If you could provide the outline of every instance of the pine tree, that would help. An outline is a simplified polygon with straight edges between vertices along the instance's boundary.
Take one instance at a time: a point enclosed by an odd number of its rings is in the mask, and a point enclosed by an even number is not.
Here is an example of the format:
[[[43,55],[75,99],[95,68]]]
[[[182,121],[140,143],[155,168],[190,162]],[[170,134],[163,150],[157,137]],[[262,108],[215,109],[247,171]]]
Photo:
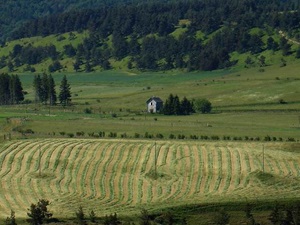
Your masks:
[[[10,217],[7,217],[5,223],[7,225],[17,225],[15,217],[15,213],[12,209],[11,211],[11,213]]]
[[[192,113],[193,112],[193,108],[191,103],[185,96],[181,102],[180,107],[180,114],[183,115],[188,115]]]
[[[66,76],[64,74],[64,76],[61,82],[60,88],[59,99],[60,103],[64,106],[68,106],[70,104],[71,100],[70,84],[69,84]]]
[[[41,90],[42,81],[40,75],[35,75],[33,83],[33,85],[35,93],[35,102],[37,103],[41,101],[40,98],[40,97],[42,94],[42,88]]]
[[[13,76],[14,88],[14,97],[13,101],[15,104],[19,104],[20,102],[24,100],[24,96],[22,84],[20,80],[18,75],[14,75],[16,76]]]
[[[49,86],[48,75],[45,73],[44,73],[41,80],[41,86],[40,95],[41,93],[40,98],[41,102],[47,104],[47,102],[49,98]]]
[[[89,215],[90,217],[90,221],[93,223],[97,222],[96,221],[96,215],[94,211],[92,209]]]
[[[10,78],[8,74],[0,74],[0,105],[6,105],[11,103],[11,98],[10,85]]]
[[[48,88],[49,104],[51,105],[55,105],[57,100],[57,98],[55,88],[55,83],[53,78],[51,74],[50,74],[48,78]]]
[[[85,225],[86,223],[85,216],[82,206],[80,206],[78,210],[75,214],[76,214],[77,222],[79,225]]]
[[[49,201],[47,200],[42,199],[36,204],[31,204],[29,211],[27,214],[29,217],[28,222],[33,225],[42,225],[45,220],[50,218],[52,217],[52,213],[49,212],[47,208],[48,204],[49,206]]]

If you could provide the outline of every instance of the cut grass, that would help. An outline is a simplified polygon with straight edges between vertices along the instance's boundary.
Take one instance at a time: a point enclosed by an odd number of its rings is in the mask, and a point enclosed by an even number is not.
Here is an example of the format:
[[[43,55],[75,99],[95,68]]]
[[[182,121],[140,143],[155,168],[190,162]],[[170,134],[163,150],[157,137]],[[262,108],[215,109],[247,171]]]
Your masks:
[[[140,207],[147,206],[154,210],[168,207],[194,203],[198,201],[207,204],[216,202],[239,201],[246,197],[250,199],[260,198],[271,199],[277,198],[279,194],[286,197],[292,196],[299,198],[296,192],[300,189],[296,186],[298,172],[294,162],[299,162],[299,153],[280,152],[281,147],[287,148],[287,143],[267,144],[268,154],[272,153],[273,157],[267,157],[271,164],[275,167],[273,172],[263,173],[258,169],[261,165],[259,153],[261,147],[261,143],[233,143],[221,142],[217,144],[208,142],[199,146],[198,142],[176,141],[157,141],[160,151],[158,159],[158,172],[165,175],[155,180],[146,175],[153,170],[154,157],[153,152],[153,141],[123,140],[99,140],[71,139],[67,140],[57,139],[48,140],[32,141],[25,140],[11,143],[5,151],[1,151],[0,157],[8,156],[4,164],[7,169],[1,173],[4,186],[0,190],[5,191],[5,198],[2,204],[4,209],[8,209],[13,205],[19,213],[21,209],[16,206],[24,207],[32,199],[47,198],[54,199],[53,206],[60,208],[69,202],[76,206],[80,204],[91,205],[100,213],[100,204],[103,213],[108,213],[112,210],[121,210],[120,213],[132,213]],[[43,174],[52,169],[51,177],[31,176],[37,174],[39,149],[43,150],[42,163],[49,166],[43,168]],[[249,176],[249,182],[255,194],[248,195],[248,185],[242,180],[244,176]],[[247,173],[241,171],[245,164],[250,163],[250,155],[256,167],[246,166]],[[22,189],[9,192],[9,186],[22,185]],[[265,192],[266,186],[271,187],[274,192]],[[66,214],[73,212],[70,207],[66,207]],[[26,198],[20,198],[22,194],[26,194]],[[265,174],[271,175],[265,178]],[[222,175],[222,181],[218,180]],[[50,143],[56,147],[51,147]]]

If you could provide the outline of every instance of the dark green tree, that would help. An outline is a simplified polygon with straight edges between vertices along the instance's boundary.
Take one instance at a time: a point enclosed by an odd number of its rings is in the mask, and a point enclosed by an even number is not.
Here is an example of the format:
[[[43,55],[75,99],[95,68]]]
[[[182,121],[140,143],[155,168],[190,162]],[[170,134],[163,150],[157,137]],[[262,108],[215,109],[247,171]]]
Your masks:
[[[139,224],[142,225],[150,225],[151,223],[150,216],[147,210],[146,209],[142,209],[140,213],[140,217],[139,215],[140,220]]]
[[[74,70],[77,72],[80,70],[80,65],[82,64],[82,60],[81,62],[80,58],[76,58],[76,59],[73,65]]]
[[[283,217],[283,213],[278,203],[276,203],[273,209],[270,214],[268,219],[270,220],[273,225],[277,225],[281,224],[282,221],[284,216]]]
[[[55,105],[57,100],[57,97],[55,87],[55,82],[51,74],[48,77],[48,88],[49,104],[51,105]]]
[[[193,104],[185,97],[184,97],[180,104],[180,115],[188,115],[192,113],[193,113]]]
[[[7,217],[5,223],[5,225],[17,225],[16,218],[15,217],[15,213],[12,209],[11,212],[10,217]]]
[[[62,67],[61,63],[57,60],[55,60],[50,66],[49,64],[48,71],[51,73],[57,71],[61,69],[62,69]]]
[[[41,81],[40,94],[39,98],[42,103],[47,104],[47,102],[49,98],[49,81],[48,76],[45,72],[42,76]]]
[[[279,46],[277,42],[275,42],[275,40],[271,37],[270,36],[267,40],[267,49],[270,50],[277,51]]]
[[[89,215],[90,217],[90,221],[93,223],[97,222],[96,221],[96,215],[94,211],[92,210],[91,210]]]
[[[260,67],[265,67],[266,66],[266,62],[264,61],[266,61],[266,57],[262,55],[258,58]]]
[[[280,41],[279,46],[282,51],[282,55],[285,56],[290,55],[291,53],[291,47],[292,45],[288,43],[287,39],[283,37],[280,39]]]
[[[194,103],[194,107],[196,112],[197,111],[201,113],[210,113],[212,109],[212,105],[210,101],[206,99],[197,99]]]
[[[6,105],[11,104],[11,88],[10,90],[11,83],[11,79],[9,75],[7,74],[0,74],[0,105]]]
[[[229,224],[230,216],[224,209],[221,209],[220,211],[215,214],[214,219],[214,223],[218,225],[225,225]]]
[[[71,91],[70,84],[69,84],[66,76],[65,74],[61,82],[60,88],[59,99],[60,103],[64,106],[68,106],[70,104],[71,100]]]
[[[104,221],[104,225],[116,225],[121,224],[121,223],[118,218],[116,213],[115,213],[113,214],[112,214],[108,216],[106,214]]]
[[[68,57],[72,57],[76,55],[76,49],[70,44],[66,44],[68,45],[63,46],[64,50],[64,55],[65,53]]]
[[[35,75],[33,83],[33,85],[35,96],[35,102],[37,103],[41,101],[42,89],[42,80],[40,76],[41,75]]]
[[[14,66],[12,62],[10,60],[7,64],[7,65],[9,72],[13,72],[14,70]]]
[[[250,56],[248,56],[245,61],[245,65],[246,63],[245,67],[247,68],[251,67],[254,63],[254,62]]]
[[[77,221],[78,224],[81,225],[86,225],[86,221],[84,211],[81,205],[78,209],[79,210],[75,212],[76,217]]]
[[[24,100],[24,96],[22,84],[20,80],[18,75],[12,75],[11,78],[11,88],[10,86],[11,92],[11,96],[12,104],[18,104]]]
[[[300,57],[300,47],[298,47],[296,51],[296,58],[299,59]]]
[[[31,224],[34,225],[39,225],[43,224],[46,220],[51,218],[52,216],[52,212],[51,214],[48,210],[49,201],[44,199],[40,199],[37,204],[31,204],[30,209],[27,210],[29,211],[27,214],[29,218],[27,221]]]
[[[168,98],[166,100],[164,105],[163,112],[166,115],[173,115],[173,106],[174,98],[173,94],[170,94]]]

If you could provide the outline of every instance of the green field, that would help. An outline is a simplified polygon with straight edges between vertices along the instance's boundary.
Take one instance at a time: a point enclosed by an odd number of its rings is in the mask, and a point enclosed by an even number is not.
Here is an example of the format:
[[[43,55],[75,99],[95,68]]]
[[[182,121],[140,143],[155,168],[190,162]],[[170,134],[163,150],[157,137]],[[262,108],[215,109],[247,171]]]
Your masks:
[[[124,133],[132,137],[137,133],[143,135],[147,132],[155,135],[161,133],[165,138],[172,134],[176,135],[181,134],[186,136],[195,135],[211,135],[238,137],[258,137],[262,138],[268,135],[284,139],[290,137],[299,140],[300,117],[299,111],[300,107],[299,88],[300,84],[299,65],[295,63],[283,68],[274,66],[266,68],[265,72],[258,72],[256,68],[239,71],[226,71],[187,73],[182,72],[154,73],[132,73],[117,71],[111,71],[95,73],[74,73],[66,74],[71,85],[72,99],[73,105],[63,109],[60,105],[52,107],[38,104],[23,105],[0,108],[0,120],[8,117],[25,118],[22,122],[22,129],[30,129],[35,132],[35,136],[43,137],[50,133],[67,132],[78,132],[83,131],[87,133],[103,131],[108,132],[118,132],[118,136]],[[168,97],[170,93],[178,95],[181,99],[185,96],[190,99],[208,98],[212,103],[213,109],[212,113],[206,115],[197,113],[190,116],[166,116],[159,114],[145,114],[147,99],[152,96],[158,96],[164,100]],[[32,86],[33,74],[20,74],[24,89],[28,92],[25,99],[34,100]],[[58,92],[59,84],[63,74],[54,74]],[[11,129],[11,124],[5,124],[5,133]],[[92,113],[88,114],[84,113],[85,109],[90,109]],[[280,104],[281,99],[287,104]]]
[[[299,196],[300,159],[299,154],[300,124],[300,99],[299,95],[300,77],[299,73],[300,65],[292,62],[285,67],[272,66],[266,67],[264,72],[258,72],[258,68],[209,72],[198,72],[188,73],[177,71],[162,73],[150,73],[125,72],[112,70],[103,72],[53,74],[58,89],[62,76],[66,74],[71,85],[72,99],[72,106],[64,108],[59,105],[51,107],[34,103],[14,106],[0,106],[0,137],[11,137],[11,141],[1,139],[0,162],[1,171],[0,208],[1,217],[5,218],[12,208],[18,217],[25,217],[28,206],[42,197],[51,200],[51,209],[56,217],[70,218],[74,216],[74,211],[81,205],[88,210],[94,209],[99,216],[115,212],[123,216],[136,216],[142,207],[156,213],[171,207],[186,211],[190,206],[235,205],[232,210],[237,210],[237,205],[247,202],[265,202],[297,200]],[[158,96],[165,100],[170,93],[190,99],[207,98],[212,102],[213,109],[211,114],[195,114],[188,116],[169,116],[145,113],[147,99],[152,96]],[[33,74],[19,74],[24,88],[28,93],[25,98],[33,101]],[[155,148],[158,152],[157,167],[158,179],[153,179]],[[189,218],[189,224],[197,224],[197,217],[192,211]],[[105,132],[105,137],[99,138],[99,132]],[[264,167],[262,162],[263,149],[265,150]],[[84,112],[86,108],[91,109],[91,115]],[[32,135],[23,131],[32,130]],[[284,100],[287,104],[281,104],[279,100]],[[265,142],[267,136],[271,141]],[[116,137],[109,136],[116,133]]]

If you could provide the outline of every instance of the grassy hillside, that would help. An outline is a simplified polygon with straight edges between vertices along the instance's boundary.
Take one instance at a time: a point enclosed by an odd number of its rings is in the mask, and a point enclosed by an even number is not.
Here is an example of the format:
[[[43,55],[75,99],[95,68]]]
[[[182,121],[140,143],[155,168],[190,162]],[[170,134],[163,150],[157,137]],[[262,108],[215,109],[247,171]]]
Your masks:
[[[167,73],[137,73],[112,70],[103,72],[83,73],[63,73],[54,75],[57,86],[57,92],[62,75],[66,74],[71,86],[73,106],[63,109],[60,105],[52,107],[36,104],[22,105],[2,108],[0,113],[4,123],[6,117],[23,117],[27,118],[21,125],[22,129],[32,129],[37,136],[45,136],[49,134],[62,132],[73,133],[84,131],[86,135],[93,132],[105,131],[106,133],[117,132],[119,136],[125,133],[130,137],[134,137],[135,133],[144,136],[146,132],[155,135],[161,133],[167,139],[171,133],[177,136],[182,134],[188,137],[192,135],[206,135],[210,136],[217,135],[221,138],[227,135],[232,137],[258,137],[262,139],[267,135],[285,139],[292,137],[299,140],[299,112],[300,102],[298,88],[300,84],[298,63],[289,63],[286,67],[272,66],[265,67],[265,72],[258,72],[259,68],[244,69],[240,71],[222,71],[185,73],[176,71]],[[185,96],[189,99],[208,98],[213,104],[213,113],[206,115],[196,113],[190,116],[166,116],[158,114],[145,114],[147,99],[152,96],[159,96],[165,101],[170,93],[177,94],[181,99]],[[28,94],[25,99],[34,100],[32,86],[33,74],[22,74],[20,77]],[[86,109],[90,110],[91,114],[85,113]]]

